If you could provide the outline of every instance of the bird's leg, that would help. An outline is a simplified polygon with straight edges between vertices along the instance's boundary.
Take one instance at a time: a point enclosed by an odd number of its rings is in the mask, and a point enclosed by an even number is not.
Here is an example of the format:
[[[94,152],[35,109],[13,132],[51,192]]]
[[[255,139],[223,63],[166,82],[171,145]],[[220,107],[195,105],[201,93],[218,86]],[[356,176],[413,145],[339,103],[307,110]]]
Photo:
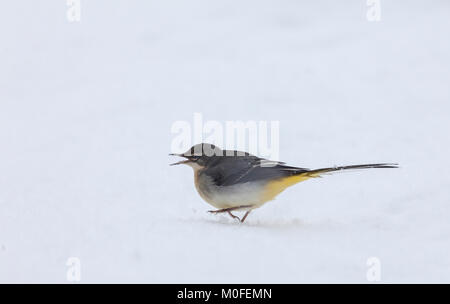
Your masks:
[[[231,213],[231,211],[227,211],[227,213],[234,219],[236,219],[240,221],[242,220],[237,216]]]
[[[230,212],[233,211],[243,209],[250,208],[253,206],[251,205],[244,205],[235,207],[221,209],[215,210],[211,210],[207,212],[216,214],[220,213],[227,212],[232,218],[237,219],[242,223],[243,223],[250,212],[252,210],[248,210],[245,214],[243,218],[241,219]]]
[[[252,210],[248,210],[240,221],[242,223],[243,223],[251,211]]]
[[[211,213],[221,213],[226,212],[233,211],[241,209],[249,208],[253,206],[251,205],[241,205],[243,206],[239,206],[228,208],[221,209],[215,210],[211,210],[207,212]]]

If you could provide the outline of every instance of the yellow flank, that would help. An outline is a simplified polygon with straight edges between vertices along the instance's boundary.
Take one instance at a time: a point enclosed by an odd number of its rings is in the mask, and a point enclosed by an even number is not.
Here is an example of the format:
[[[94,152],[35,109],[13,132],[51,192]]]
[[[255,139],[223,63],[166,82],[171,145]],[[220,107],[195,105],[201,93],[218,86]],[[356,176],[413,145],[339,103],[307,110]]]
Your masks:
[[[265,187],[262,197],[262,200],[265,202],[272,200],[280,193],[286,189],[286,188],[295,184],[306,180],[314,177],[318,177],[320,175],[317,173],[304,172],[306,173],[283,178],[269,182]]]

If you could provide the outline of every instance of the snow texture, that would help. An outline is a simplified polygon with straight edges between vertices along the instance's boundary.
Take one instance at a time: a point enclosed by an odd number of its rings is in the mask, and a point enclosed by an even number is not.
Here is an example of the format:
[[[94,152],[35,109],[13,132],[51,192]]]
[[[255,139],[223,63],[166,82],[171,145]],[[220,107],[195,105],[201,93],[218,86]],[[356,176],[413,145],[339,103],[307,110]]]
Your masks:
[[[81,22],[68,22],[66,1],[15,0],[3,3],[0,18],[0,282],[66,282],[68,257],[79,257],[81,264],[81,282],[211,283],[252,283],[348,282],[367,283],[368,257],[376,257],[380,260],[381,282],[450,282],[450,133],[450,1],[381,1],[381,22],[368,22],[366,0],[340,1],[249,0],[133,1],[81,0]],[[208,215],[210,208],[194,190],[192,170],[186,166],[168,167],[175,159],[168,156],[174,135],[170,128],[176,120],[192,121],[194,112],[202,113],[204,120],[280,121],[280,159],[292,165],[310,168],[376,162],[398,162],[402,168],[359,171],[306,181],[286,190],[278,198],[252,213],[243,225],[224,215]]]

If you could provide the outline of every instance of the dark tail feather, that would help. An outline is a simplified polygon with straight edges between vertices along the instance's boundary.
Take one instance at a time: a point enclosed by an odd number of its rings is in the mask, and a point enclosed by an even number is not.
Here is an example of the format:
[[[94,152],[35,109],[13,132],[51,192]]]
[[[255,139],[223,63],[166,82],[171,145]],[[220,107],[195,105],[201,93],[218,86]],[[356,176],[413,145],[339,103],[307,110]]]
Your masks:
[[[319,176],[320,174],[332,172],[345,170],[360,169],[381,168],[399,168],[398,164],[392,163],[380,163],[378,164],[368,164],[358,165],[340,166],[311,170],[305,173],[309,175],[315,176]]]

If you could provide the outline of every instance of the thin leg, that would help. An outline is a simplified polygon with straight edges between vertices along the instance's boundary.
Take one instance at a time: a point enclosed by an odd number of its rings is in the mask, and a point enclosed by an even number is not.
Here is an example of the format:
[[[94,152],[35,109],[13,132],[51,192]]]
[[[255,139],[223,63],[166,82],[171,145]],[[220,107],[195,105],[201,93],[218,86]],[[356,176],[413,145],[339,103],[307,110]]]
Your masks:
[[[237,216],[231,213],[231,211],[228,211],[228,214],[234,219],[236,219],[240,221],[242,220]]]
[[[243,223],[251,211],[252,210],[248,210],[245,214],[243,218],[241,219],[230,212],[233,211],[243,209],[247,209],[252,207],[252,205],[244,205],[235,207],[221,209],[215,210],[211,210],[207,212],[212,213],[214,213],[215,214],[227,212],[233,219],[237,219],[242,223]]]
[[[241,221],[241,223],[243,223],[251,211],[252,210],[248,210],[245,214],[243,218],[239,221]]]
[[[251,205],[244,205],[240,206],[228,208],[215,210],[213,210],[208,211],[209,213],[213,213],[217,214],[218,213],[229,212],[241,209],[249,208],[253,206]]]

